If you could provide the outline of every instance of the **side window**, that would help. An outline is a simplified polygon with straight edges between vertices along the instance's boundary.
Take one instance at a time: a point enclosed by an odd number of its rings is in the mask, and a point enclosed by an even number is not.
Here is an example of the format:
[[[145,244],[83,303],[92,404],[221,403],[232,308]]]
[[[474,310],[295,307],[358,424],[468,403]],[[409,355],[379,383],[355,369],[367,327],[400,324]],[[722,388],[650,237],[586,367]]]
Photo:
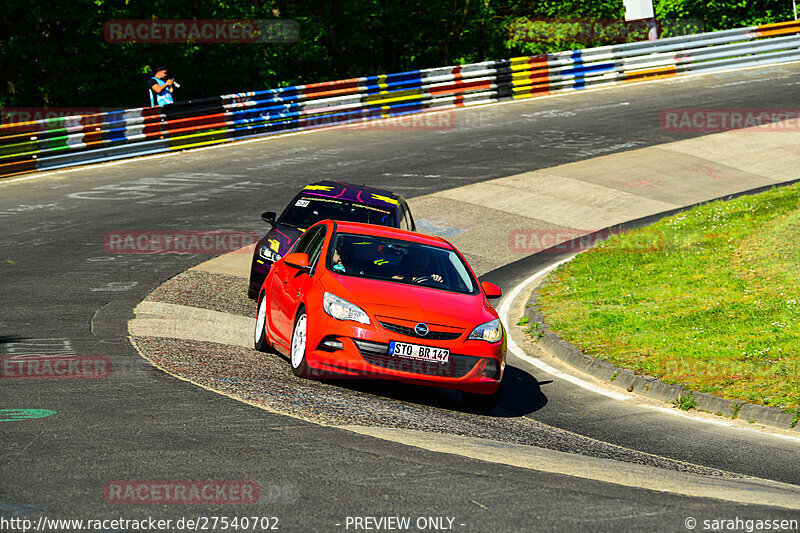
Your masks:
[[[316,236],[325,226],[321,226],[313,229],[314,230],[307,231],[300,237],[291,250],[292,253],[306,253],[311,256],[310,250],[313,242]]]
[[[324,242],[327,228],[324,226],[320,226],[312,237],[311,241],[308,248],[309,261],[311,265],[315,266]]]

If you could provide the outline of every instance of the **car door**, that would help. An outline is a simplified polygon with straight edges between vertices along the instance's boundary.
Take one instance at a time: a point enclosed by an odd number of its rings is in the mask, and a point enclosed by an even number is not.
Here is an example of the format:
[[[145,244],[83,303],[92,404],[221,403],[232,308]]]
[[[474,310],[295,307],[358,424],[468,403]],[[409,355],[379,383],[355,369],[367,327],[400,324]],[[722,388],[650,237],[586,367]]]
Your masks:
[[[268,294],[269,298],[268,306],[267,321],[269,330],[273,339],[280,344],[286,345],[287,343],[285,328],[285,324],[281,316],[282,302],[285,298],[284,294],[289,268],[283,261],[278,261],[273,265],[272,270],[271,283]]]
[[[281,261],[275,264],[277,268],[272,282],[270,306],[270,328],[276,341],[288,347],[294,325],[294,320],[298,302],[311,279],[307,271],[290,266]],[[289,253],[309,253],[310,264],[314,265],[314,254],[318,255],[325,237],[325,225],[312,228],[301,237]]]
[[[316,232],[309,241],[304,253],[307,253],[309,257],[309,263],[311,267],[309,271],[297,270],[297,275],[289,275],[285,291],[286,298],[284,311],[286,321],[290,328],[289,339],[291,339],[291,330],[294,326],[294,322],[298,308],[305,295],[314,281],[314,276],[316,269],[327,233],[327,227],[323,225],[315,228]]]

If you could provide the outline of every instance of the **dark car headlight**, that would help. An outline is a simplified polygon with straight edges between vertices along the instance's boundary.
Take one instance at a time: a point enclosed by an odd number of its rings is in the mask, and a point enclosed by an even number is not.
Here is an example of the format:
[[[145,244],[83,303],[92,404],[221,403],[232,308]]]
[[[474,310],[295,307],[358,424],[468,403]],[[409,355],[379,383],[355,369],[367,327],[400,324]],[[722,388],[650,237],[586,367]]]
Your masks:
[[[282,257],[280,254],[274,251],[267,246],[263,246],[259,248],[258,254],[261,259],[274,263]]]

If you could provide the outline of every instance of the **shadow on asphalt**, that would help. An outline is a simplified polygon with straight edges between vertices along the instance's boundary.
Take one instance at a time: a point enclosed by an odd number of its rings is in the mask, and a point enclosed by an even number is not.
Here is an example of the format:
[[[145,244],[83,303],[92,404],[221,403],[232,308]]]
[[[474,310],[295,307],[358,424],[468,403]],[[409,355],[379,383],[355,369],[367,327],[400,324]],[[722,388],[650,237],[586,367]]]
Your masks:
[[[496,418],[512,418],[521,417],[541,409],[547,404],[547,398],[541,390],[540,385],[550,383],[550,380],[540,383],[529,373],[512,365],[506,365],[504,379],[503,390],[497,407],[489,412],[480,412],[468,409],[462,404],[460,391],[375,379],[342,379],[330,378],[319,380],[330,386],[401,402],[422,405],[452,411],[474,414]],[[276,356],[289,363],[289,359],[275,351]]]
[[[507,364],[504,379],[504,389],[497,407],[489,414],[493,416],[516,417],[524,416],[539,410],[547,404],[547,398],[539,386],[550,382],[539,382],[530,373]]]
[[[9,344],[23,341],[29,339],[26,337],[10,336],[6,336],[0,335],[0,344]]]

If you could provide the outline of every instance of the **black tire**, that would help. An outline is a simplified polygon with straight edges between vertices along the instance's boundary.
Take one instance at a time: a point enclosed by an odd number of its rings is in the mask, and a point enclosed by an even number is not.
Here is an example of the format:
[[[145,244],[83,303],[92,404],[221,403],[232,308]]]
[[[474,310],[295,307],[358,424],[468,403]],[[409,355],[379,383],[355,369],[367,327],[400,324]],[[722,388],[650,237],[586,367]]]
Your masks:
[[[297,314],[294,325],[290,347],[290,362],[294,375],[301,377],[307,377],[309,373],[309,369],[306,356],[307,350],[306,340],[307,324],[307,315],[304,307],[301,307]]]
[[[463,392],[461,393],[462,399],[462,404],[468,409],[474,411],[487,413],[493,410],[497,406],[502,393],[503,387],[502,382],[500,386],[494,394],[483,394]]]
[[[251,265],[251,269],[250,276],[248,282],[248,297],[253,300],[257,299],[259,293],[264,281],[265,281],[265,277],[261,277],[255,272],[253,267]]]
[[[259,300],[254,335],[254,347],[257,351],[266,352],[271,348],[266,335],[266,306],[268,305],[266,296],[264,293]]]

